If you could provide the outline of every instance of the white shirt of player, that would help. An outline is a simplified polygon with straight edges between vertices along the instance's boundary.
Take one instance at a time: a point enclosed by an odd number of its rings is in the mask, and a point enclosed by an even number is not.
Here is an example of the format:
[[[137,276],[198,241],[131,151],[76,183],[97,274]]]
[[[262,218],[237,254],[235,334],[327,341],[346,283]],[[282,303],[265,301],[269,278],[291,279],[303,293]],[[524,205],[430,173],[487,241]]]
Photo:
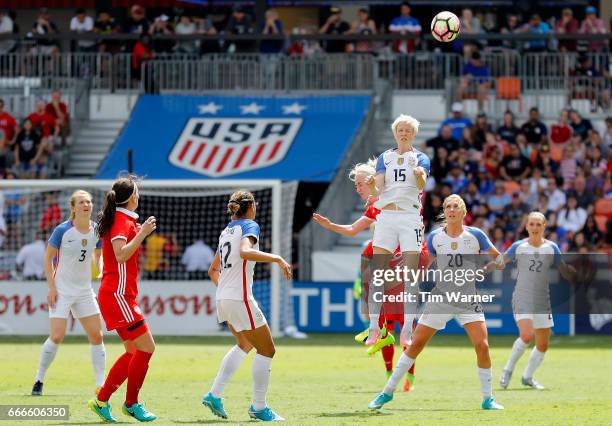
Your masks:
[[[541,289],[545,288],[547,293],[550,280],[550,267],[559,265],[561,258],[561,253],[557,244],[549,240],[544,240],[543,244],[538,247],[531,245],[526,238],[512,244],[505,254],[511,261],[516,261],[518,274],[515,292],[522,292],[535,293],[537,288]]]
[[[96,231],[96,224],[90,221],[90,226],[87,233],[82,233],[78,231],[71,220],[62,223],[55,228],[47,243],[53,247],[58,249],[58,257],[56,261],[55,282],[58,292],[63,295],[76,296],[92,293],[91,279],[92,271],[92,262],[94,250],[101,248],[101,240],[98,239]]]
[[[200,239],[186,248],[181,260],[181,264],[185,265],[187,272],[207,271],[214,257],[214,251]]]
[[[216,299],[219,300],[225,299],[230,300],[253,300],[252,290],[254,269],[256,262],[252,261],[248,261],[240,257],[240,246],[242,238],[251,237],[255,238],[256,242],[253,247],[255,250],[259,250],[259,238],[260,230],[259,226],[255,221],[248,219],[241,219],[231,221],[222,232],[219,239],[218,252],[220,256],[221,264],[221,271],[216,293]]]
[[[44,271],[44,265],[45,243],[41,240],[36,240],[23,246],[18,253],[16,260],[16,264],[23,266],[23,273],[24,277],[36,277],[42,280],[45,276]]]
[[[430,171],[430,160],[425,154],[415,149],[399,155],[397,148],[393,148],[382,153],[378,158],[376,168],[376,174],[385,173],[385,183],[380,193],[379,198],[374,206],[380,209],[391,203],[395,203],[400,209],[414,211],[421,212],[421,192],[416,185],[416,179],[414,175],[414,169],[419,166],[424,168],[428,176]]]

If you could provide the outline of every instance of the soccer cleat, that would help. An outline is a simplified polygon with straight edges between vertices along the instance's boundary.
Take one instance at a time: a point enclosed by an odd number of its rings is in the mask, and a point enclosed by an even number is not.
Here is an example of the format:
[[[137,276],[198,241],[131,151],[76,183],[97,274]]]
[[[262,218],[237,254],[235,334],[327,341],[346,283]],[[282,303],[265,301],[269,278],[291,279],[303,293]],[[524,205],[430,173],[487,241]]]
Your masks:
[[[497,403],[494,397],[491,397],[484,400],[483,401],[481,407],[485,410],[503,410],[504,408],[501,404]]]
[[[43,383],[39,381],[36,381],[33,386],[31,393],[32,396],[40,396],[42,395],[43,387]]]
[[[393,335],[390,333],[386,333],[386,335],[384,338],[380,338],[374,345],[370,346],[367,350],[367,354],[371,356],[378,352],[379,351],[384,347],[395,344],[395,339]]]
[[[504,369],[500,378],[500,385],[503,389],[507,389],[508,386],[513,372]]]
[[[117,423],[117,419],[112,416],[110,404],[107,402],[103,402],[96,399],[92,399],[87,404],[89,408],[101,418],[104,422],[113,423]]]
[[[141,422],[146,422],[156,420],[157,417],[152,413],[146,410],[142,403],[134,403],[131,407],[127,407],[125,403],[122,406],[122,411],[125,415],[130,416]]]
[[[281,416],[276,413],[269,407],[265,407],[264,409],[257,411],[254,408],[251,404],[248,411],[249,416],[254,419],[258,419],[264,421],[284,421],[285,419]]]
[[[357,343],[363,344],[367,340],[369,333],[369,328],[366,328],[365,330],[355,335],[354,338]]]
[[[204,396],[202,400],[202,404],[209,408],[213,414],[219,417],[226,419],[229,418],[224,408],[221,398],[214,397],[210,391],[208,394]]]
[[[530,387],[534,389],[541,390],[545,389],[545,387],[534,379],[532,376],[532,378],[528,378],[522,377],[521,379],[521,383],[525,386],[526,386]]]
[[[411,344],[412,328],[411,326],[404,325],[401,330],[400,333],[400,342],[401,346],[405,348]]]
[[[365,345],[367,346],[371,346],[375,344],[379,339],[381,335],[381,331],[378,329],[370,329],[369,332],[367,340],[365,341]]]
[[[403,392],[409,392],[414,389],[414,384],[415,378],[414,374],[407,373],[405,381],[403,390],[405,391]]]
[[[368,409],[372,410],[376,410],[382,408],[383,405],[393,400],[393,394],[389,395],[383,392],[379,393],[377,397],[368,404]]]

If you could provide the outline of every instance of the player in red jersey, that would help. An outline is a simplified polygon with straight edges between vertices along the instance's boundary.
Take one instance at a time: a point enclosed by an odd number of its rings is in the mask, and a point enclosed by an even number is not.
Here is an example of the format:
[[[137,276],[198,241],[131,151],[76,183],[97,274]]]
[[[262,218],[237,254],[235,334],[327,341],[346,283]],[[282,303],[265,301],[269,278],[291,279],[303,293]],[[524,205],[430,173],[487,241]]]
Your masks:
[[[97,398],[89,401],[88,406],[105,421],[116,422],[111,413],[109,398],[127,378],[126,399],[121,412],[140,421],[156,420],[156,416],[148,411],[138,401],[138,395],[147,373],[149,362],[155,348],[155,343],[136,299],[138,294],[137,282],[139,273],[138,260],[138,251],[144,239],[156,229],[156,219],[152,215],[141,225],[137,223],[138,217],[135,211],[138,206],[139,197],[138,188],[134,177],[130,176],[118,179],[106,195],[103,208],[98,217],[98,233],[102,241],[102,250],[104,262],[102,279],[98,297],[101,313],[105,321],[107,330],[116,330],[127,351],[119,357],[109,371],[104,384],[98,393]]]

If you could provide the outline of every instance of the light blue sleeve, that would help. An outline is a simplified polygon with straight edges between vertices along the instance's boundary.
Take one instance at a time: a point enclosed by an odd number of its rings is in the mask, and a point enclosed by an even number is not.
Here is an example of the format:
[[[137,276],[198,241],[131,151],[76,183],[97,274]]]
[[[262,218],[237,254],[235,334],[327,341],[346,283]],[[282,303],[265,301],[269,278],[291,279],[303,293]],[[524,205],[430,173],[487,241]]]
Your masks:
[[[48,244],[57,249],[61,248],[61,244],[64,233],[72,227],[69,221],[66,221],[57,226],[53,231],[48,241]]]
[[[556,243],[551,241],[551,245],[554,253],[553,266],[558,267],[562,260],[561,252],[559,247]]]
[[[427,248],[430,255],[435,256],[437,256],[437,253],[434,247],[433,242],[433,238],[436,233],[434,232],[430,232],[427,238],[426,245],[427,243]]]
[[[504,255],[510,259],[511,261],[515,261],[516,259],[516,253],[517,249],[523,241],[524,240],[520,240],[515,242],[508,248]]]
[[[258,224],[254,221],[250,220],[243,222],[240,224],[242,231],[242,238],[244,238],[248,236],[254,237],[258,242],[260,233],[260,228]]]
[[[384,153],[380,154],[377,160],[376,167],[376,175],[387,172],[386,171],[386,166],[384,163]]]
[[[428,176],[430,173],[430,161],[429,157],[425,154],[421,152],[417,153],[418,165],[419,166],[423,167],[427,174]]]
[[[468,231],[477,238],[480,248],[481,251],[487,251],[494,247],[493,246],[487,235],[481,230],[477,228],[472,227],[468,227]]]

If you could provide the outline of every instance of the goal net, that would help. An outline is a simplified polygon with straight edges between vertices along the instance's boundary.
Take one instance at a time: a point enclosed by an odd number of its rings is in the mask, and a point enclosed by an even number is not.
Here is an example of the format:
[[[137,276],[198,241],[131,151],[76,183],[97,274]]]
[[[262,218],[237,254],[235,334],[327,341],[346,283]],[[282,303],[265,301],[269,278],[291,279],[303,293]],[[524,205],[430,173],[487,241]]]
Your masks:
[[[279,181],[255,180],[234,181],[188,180],[163,181],[159,180],[143,180],[140,184],[140,199],[137,211],[141,221],[152,215],[157,218],[157,229],[141,246],[140,281],[162,281],[168,284],[202,281],[202,286],[213,286],[207,275],[208,266],[197,259],[216,251],[219,235],[230,219],[226,207],[231,193],[239,189],[246,189],[252,191],[258,203],[256,220],[261,228],[260,249],[280,255],[291,263],[293,213],[297,182],[283,183]],[[81,189],[91,192],[94,202],[93,219],[102,207],[105,194],[111,187],[113,181],[77,180],[32,180],[28,181],[4,180],[0,192],[0,251],[0,280],[17,281],[36,277],[24,277],[15,265],[18,252],[25,245],[41,238],[46,241],[56,225],[69,218],[69,199],[74,190]],[[253,292],[276,336],[287,326],[294,325],[292,299],[290,295],[291,284],[283,279],[276,265],[256,264]],[[193,256],[184,254],[191,246]]]

